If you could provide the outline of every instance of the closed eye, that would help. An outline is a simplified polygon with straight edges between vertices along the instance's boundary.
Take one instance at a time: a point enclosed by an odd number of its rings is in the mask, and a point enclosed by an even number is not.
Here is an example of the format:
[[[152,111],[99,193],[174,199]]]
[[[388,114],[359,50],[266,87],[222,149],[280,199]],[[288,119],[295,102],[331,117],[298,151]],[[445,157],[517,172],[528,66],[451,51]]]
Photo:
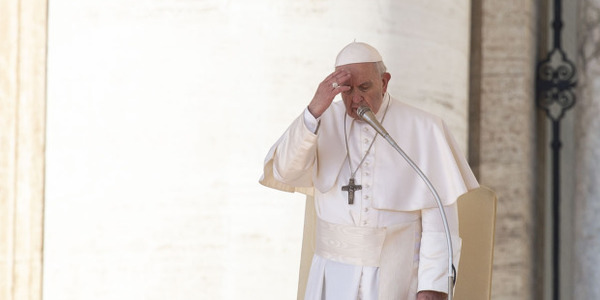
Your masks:
[[[359,88],[360,90],[364,92],[368,90],[372,85],[370,82],[369,83],[365,83],[360,85]]]
[[[361,92],[365,92],[369,90],[372,86],[372,84],[371,82],[367,82],[358,86],[358,88]],[[350,89],[344,92],[346,94],[351,94],[353,91],[354,89],[351,85]]]

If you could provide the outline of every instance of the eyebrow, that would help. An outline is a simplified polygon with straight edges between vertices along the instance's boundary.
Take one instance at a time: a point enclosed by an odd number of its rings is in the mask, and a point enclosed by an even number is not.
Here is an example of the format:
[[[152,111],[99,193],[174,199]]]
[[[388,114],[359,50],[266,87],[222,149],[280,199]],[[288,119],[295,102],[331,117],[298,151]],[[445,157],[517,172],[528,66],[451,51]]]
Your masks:
[[[372,86],[372,82],[370,81],[366,81],[368,82],[364,82],[359,85],[359,88],[367,88],[371,86]]]

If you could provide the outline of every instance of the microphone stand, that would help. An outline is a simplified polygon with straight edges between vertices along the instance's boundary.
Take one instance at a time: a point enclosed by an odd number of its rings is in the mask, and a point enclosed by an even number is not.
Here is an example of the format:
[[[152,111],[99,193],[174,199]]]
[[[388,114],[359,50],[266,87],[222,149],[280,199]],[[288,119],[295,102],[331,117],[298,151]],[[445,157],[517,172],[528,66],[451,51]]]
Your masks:
[[[357,109],[357,114],[366,122],[378,132],[381,136],[387,140],[390,144],[406,161],[419,176],[427,186],[433,195],[438,206],[444,226],[448,249],[448,300],[453,300],[453,289],[455,276],[453,266],[453,250],[451,236],[444,208],[438,193],[426,175],[422,171],[404,151],[398,145],[376,119],[369,107],[362,106]]]

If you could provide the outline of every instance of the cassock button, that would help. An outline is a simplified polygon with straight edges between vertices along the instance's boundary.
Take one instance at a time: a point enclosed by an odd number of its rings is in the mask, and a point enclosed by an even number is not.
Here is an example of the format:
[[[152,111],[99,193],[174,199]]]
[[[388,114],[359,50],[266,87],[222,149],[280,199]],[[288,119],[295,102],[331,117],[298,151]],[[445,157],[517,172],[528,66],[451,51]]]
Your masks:
[[[364,198],[367,200],[370,198],[369,195],[365,195]]]
[[[365,145],[366,144],[370,143],[369,142],[369,141],[366,137],[364,140]]]
[[[364,225],[368,225],[368,222],[367,221],[363,221],[362,225],[363,224]]]
[[[364,211],[365,213],[369,211],[369,208],[364,208]]]

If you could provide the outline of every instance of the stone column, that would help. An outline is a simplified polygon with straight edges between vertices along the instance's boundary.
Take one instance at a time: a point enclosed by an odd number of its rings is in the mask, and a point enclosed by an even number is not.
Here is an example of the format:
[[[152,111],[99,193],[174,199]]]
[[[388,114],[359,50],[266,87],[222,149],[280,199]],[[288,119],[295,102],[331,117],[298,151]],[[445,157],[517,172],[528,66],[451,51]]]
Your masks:
[[[576,121],[575,129],[576,145],[575,216],[575,230],[574,299],[600,299],[600,272],[597,268],[600,264],[600,223],[598,219],[600,212],[600,71],[600,0],[579,0],[579,29],[578,86],[578,102],[575,107]]]
[[[535,0],[509,1],[472,1],[472,27],[470,107],[470,132],[469,153],[472,167],[481,184],[491,187],[498,195],[492,291],[492,299],[534,299],[532,291],[534,235],[533,227],[534,213],[534,121],[534,81],[536,21]]]
[[[46,32],[47,0],[9,0],[0,2],[0,299],[41,299],[43,226],[44,180],[45,114]]]

